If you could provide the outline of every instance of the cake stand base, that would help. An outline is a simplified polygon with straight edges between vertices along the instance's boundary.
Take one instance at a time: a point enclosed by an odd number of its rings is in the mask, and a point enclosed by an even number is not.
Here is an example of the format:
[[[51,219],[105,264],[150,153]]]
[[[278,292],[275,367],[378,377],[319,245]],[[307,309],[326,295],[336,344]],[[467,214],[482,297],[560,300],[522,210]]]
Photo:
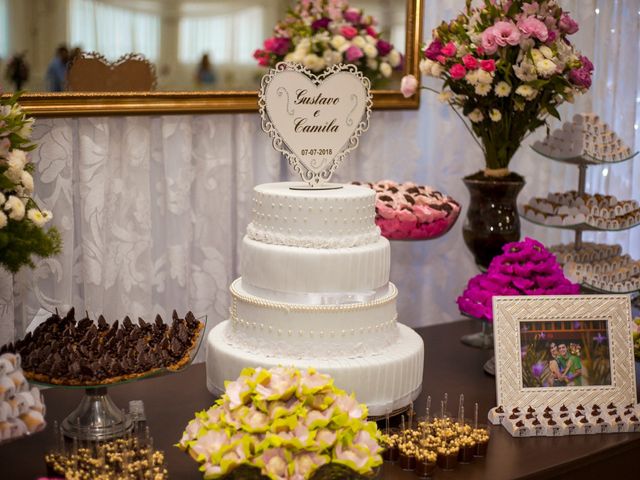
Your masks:
[[[485,372],[486,373],[490,375],[495,377],[496,373],[495,367],[495,356],[493,356],[484,364],[483,368]]]
[[[493,332],[492,327],[489,323],[482,321],[482,331],[472,334],[468,334],[460,337],[460,341],[464,344],[470,347],[482,349],[492,349],[494,345],[493,336]]]
[[[86,388],[84,397],[76,409],[64,419],[61,425],[61,430],[65,436],[79,440],[102,441],[123,436],[133,429],[132,419],[121,410],[117,406],[109,396],[106,387]]]

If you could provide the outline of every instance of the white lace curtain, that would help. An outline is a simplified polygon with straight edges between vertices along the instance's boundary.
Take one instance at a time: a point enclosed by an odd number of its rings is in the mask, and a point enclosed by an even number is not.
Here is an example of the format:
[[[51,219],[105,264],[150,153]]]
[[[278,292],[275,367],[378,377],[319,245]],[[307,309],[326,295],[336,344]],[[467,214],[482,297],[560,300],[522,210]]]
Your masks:
[[[23,270],[15,279],[16,308],[10,305],[13,293],[11,276],[0,280],[1,343],[21,333],[40,306],[48,308],[75,306],[77,310],[104,314],[106,318],[169,316],[172,310],[208,315],[210,327],[226,318],[229,302],[228,285],[238,274],[238,245],[246,227],[252,185],[287,178],[287,170],[261,131],[257,114],[223,115],[42,119],[37,122],[34,139],[41,145],[35,154],[38,200],[52,210],[65,243],[62,255],[38,262],[36,270]],[[466,204],[469,197],[460,179],[482,167],[482,155],[457,119],[429,93],[424,93],[420,111],[375,112],[358,152],[341,168],[338,181],[392,178],[401,181],[409,179],[434,185]],[[639,120],[639,1],[582,1],[562,2],[580,20],[581,28],[575,39],[585,53],[595,60],[596,70],[593,92],[562,112],[566,119],[575,111],[595,111],[634,147],[640,148]],[[405,324],[419,326],[459,319],[455,301],[469,278],[477,272],[461,238],[462,219],[448,235],[432,242],[392,243],[392,280],[400,287],[399,314]],[[528,184],[521,198],[574,188],[578,173],[573,168],[544,160],[524,145],[511,167],[525,176]],[[591,169],[589,190],[611,192],[622,198],[640,198],[639,160],[626,164]],[[442,19],[453,17],[460,8],[461,0],[427,2],[426,33]],[[524,224],[523,233],[548,243],[571,240],[569,234]],[[640,259],[640,233],[630,232],[607,235],[605,240],[622,243],[624,249]]]

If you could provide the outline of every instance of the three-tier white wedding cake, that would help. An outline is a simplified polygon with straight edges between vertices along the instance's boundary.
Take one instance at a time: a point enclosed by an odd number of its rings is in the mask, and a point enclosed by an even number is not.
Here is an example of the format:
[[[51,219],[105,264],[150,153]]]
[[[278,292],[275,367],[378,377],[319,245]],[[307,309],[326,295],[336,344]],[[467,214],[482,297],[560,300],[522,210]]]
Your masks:
[[[296,189],[301,183],[273,183],[260,185],[254,188],[252,219],[243,241],[241,259],[241,277],[232,283],[230,319],[215,327],[208,336],[207,355],[207,387],[214,393],[224,392],[224,380],[236,378],[244,367],[291,365],[301,368],[312,367],[333,377],[338,387],[355,392],[358,400],[368,405],[370,415],[381,416],[406,406],[417,397],[421,389],[423,365],[423,341],[413,330],[397,322],[396,301],[398,290],[389,280],[390,246],[375,224],[375,191],[357,186],[345,185],[337,189]]]

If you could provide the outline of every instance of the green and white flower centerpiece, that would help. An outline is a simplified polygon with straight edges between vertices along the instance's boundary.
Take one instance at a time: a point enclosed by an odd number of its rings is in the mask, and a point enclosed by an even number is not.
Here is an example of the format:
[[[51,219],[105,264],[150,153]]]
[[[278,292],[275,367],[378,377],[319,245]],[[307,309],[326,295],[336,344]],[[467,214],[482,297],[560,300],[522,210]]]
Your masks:
[[[365,478],[373,475],[376,468],[382,464],[381,449],[378,442],[381,434],[374,422],[367,422],[367,407],[333,385],[333,379],[312,369],[300,370],[290,367],[278,367],[271,370],[246,368],[236,381],[226,381],[224,394],[210,409],[198,413],[188,424],[178,447],[187,452],[199,463],[205,479],[226,478],[268,478],[274,480],[301,480],[311,478]]]

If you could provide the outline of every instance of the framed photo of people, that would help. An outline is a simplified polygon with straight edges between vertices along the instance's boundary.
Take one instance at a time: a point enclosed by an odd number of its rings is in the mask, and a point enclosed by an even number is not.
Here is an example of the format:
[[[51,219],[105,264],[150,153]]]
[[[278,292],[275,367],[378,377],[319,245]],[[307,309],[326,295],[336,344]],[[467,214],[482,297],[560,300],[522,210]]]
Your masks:
[[[618,404],[625,405],[636,402],[635,368],[631,327],[632,322],[630,300],[628,295],[582,295],[578,296],[515,296],[493,298],[497,401],[498,405],[543,408],[558,408],[564,405]]]

